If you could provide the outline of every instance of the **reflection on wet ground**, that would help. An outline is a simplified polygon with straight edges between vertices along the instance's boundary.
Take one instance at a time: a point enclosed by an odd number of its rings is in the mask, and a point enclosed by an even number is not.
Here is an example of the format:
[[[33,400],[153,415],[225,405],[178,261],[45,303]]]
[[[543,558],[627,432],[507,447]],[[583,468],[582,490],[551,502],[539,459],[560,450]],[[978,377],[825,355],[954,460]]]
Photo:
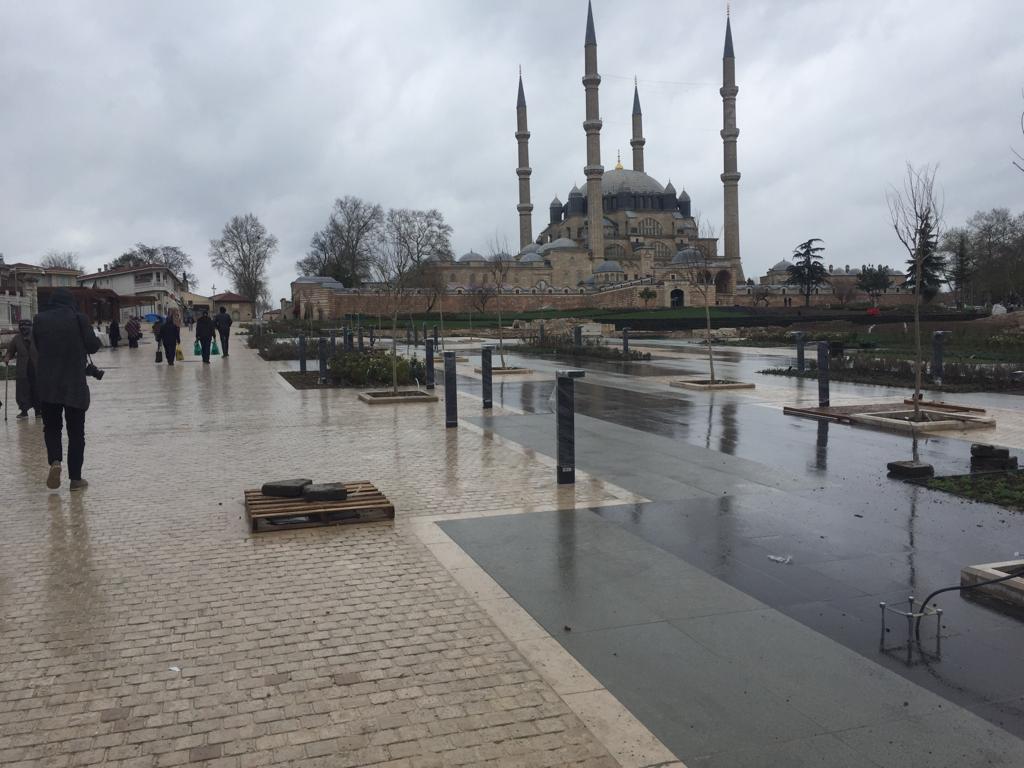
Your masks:
[[[910,437],[791,417],[755,398],[731,393],[685,393],[655,388],[588,366],[587,378],[577,382],[577,463],[580,468],[654,500],[645,505],[597,509],[593,513],[630,535],[622,546],[638,540],[669,554],[908,680],[1024,738],[1024,628],[1022,616],[950,593],[938,600],[945,611],[940,658],[889,648],[904,641],[905,627],[891,623],[884,652],[880,651],[880,600],[892,603],[958,583],[961,566],[1011,558],[1017,549],[1022,516],[997,507],[971,503],[885,478],[885,462],[910,457],[914,449]],[[554,455],[553,381],[502,382],[500,401],[524,414],[469,419],[539,452]],[[931,437],[918,443],[919,455],[940,473],[963,472],[969,468],[969,442]],[[542,614],[550,601],[584,599],[580,584],[520,583],[508,573],[505,578],[522,592],[514,595],[529,611],[531,599]],[[611,622],[625,643],[646,620],[619,617]],[[757,354],[732,364],[734,371],[764,366]],[[557,545],[562,561],[578,546],[572,539],[559,537]],[[634,571],[638,564],[629,560],[649,551],[640,546],[634,554],[620,553],[623,568]],[[462,377],[459,389],[478,392],[479,381]],[[466,536],[479,521],[464,521],[452,526]],[[595,666],[614,677],[597,651],[591,649]],[[569,650],[587,656],[576,634]],[[496,554],[492,574],[501,582],[502,571]],[[777,564],[769,556],[791,556],[790,565]],[[884,388],[860,387],[858,393],[887,392]],[[556,614],[543,614],[556,626]],[[663,589],[652,581],[644,588]],[[851,692],[835,691],[839,700]],[[548,589],[554,596],[537,598]]]

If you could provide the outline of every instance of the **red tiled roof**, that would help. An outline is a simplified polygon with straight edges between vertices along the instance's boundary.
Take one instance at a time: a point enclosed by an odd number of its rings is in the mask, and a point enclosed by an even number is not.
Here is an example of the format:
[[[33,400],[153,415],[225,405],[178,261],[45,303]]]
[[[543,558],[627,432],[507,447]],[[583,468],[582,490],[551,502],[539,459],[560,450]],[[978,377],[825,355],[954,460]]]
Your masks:
[[[212,301],[217,302],[251,303],[248,299],[234,292],[224,292],[210,297]]]

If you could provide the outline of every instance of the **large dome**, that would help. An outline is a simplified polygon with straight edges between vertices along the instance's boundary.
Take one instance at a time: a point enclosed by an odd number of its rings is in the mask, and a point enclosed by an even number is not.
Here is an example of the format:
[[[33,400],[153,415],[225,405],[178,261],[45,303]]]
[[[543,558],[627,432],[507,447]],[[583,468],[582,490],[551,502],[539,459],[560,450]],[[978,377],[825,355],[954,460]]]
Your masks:
[[[661,184],[645,173],[638,171],[626,169],[614,169],[609,171],[605,171],[602,178],[602,195],[613,195],[622,192],[636,194],[664,194],[665,190]]]
[[[487,260],[483,255],[471,250],[459,258],[459,263],[471,263],[486,262]]]

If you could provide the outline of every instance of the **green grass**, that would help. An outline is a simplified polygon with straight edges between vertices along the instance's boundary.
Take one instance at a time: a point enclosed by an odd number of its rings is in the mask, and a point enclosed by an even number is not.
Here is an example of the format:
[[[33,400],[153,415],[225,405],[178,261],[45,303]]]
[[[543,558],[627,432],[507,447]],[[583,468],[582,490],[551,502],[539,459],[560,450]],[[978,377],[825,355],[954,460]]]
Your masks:
[[[987,473],[933,478],[925,482],[928,488],[942,491],[968,499],[1020,510],[1024,510],[1024,471],[1001,473]]]

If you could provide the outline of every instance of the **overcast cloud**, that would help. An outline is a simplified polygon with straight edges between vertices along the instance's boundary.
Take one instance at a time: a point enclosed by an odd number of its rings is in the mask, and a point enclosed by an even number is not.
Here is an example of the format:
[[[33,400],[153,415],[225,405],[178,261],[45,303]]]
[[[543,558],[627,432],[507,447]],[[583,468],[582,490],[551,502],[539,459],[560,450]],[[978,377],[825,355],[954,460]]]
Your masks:
[[[281,243],[270,272],[274,299],[287,296],[295,265],[338,196],[355,195],[392,207],[439,208],[453,226],[455,252],[485,251],[495,238],[517,244],[515,109],[517,67],[522,64],[529,112],[535,235],[547,221],[547,204],[585,178],[582,84],[585,0],[386,2],[28,2],[0,0],[0,249],[9,261],[36,262],[49,249],[76,250],[95,269],[137,243],[179,245],[194,257],[202,291],[229,287],[208,265],[208,244],[231,215],[254,212]],[[884,203],[885,185],[901,181],[905,161],[938,162],[947,223],[959,224],[975,210],[1001,206],[1024,210],[1024,175],[1011,166],[1011,145],[1024,153],[1020,124],[1024,82],[1023,5],[1019,0],[886,2],[738,0],[732,4],[738,86],[741,249],[747,276],[757,276],[811,235],[825,239],[829,264],[902,263]],[[611,169],[619,149],[628,168],[632,77],[639,76],[649,175],[690,192],[694,207],[720,227],[722,217],[720,96],[724,3],[691,0],[595,0],[604,166]]]

